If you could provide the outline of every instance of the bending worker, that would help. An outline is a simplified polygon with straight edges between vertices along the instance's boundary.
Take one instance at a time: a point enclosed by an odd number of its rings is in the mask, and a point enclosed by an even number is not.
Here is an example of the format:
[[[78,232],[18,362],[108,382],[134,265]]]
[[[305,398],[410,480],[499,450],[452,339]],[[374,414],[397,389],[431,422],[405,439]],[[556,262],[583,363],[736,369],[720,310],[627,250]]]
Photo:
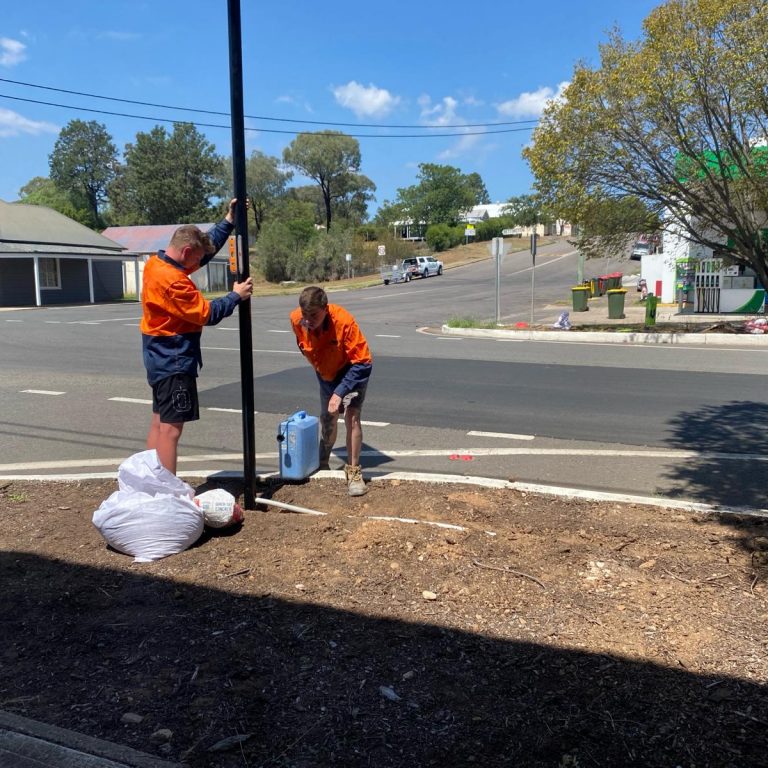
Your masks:
[[[364,495],[367,491],[359,461],[362,440],[361,411],[372,369],[372,357],[365,339],[352,315],[341,306],[329,303],[325,292],[321,287],[312,286],[304,289],[299,298],[299,307],[291,313],[290,320],[299,348],[314,368],[320,385],[321,419],[320,469],[329,469],[329,459],[336,440],[338,417],[343,414],[345,418],[347,463],[344,468],[350,496]]]

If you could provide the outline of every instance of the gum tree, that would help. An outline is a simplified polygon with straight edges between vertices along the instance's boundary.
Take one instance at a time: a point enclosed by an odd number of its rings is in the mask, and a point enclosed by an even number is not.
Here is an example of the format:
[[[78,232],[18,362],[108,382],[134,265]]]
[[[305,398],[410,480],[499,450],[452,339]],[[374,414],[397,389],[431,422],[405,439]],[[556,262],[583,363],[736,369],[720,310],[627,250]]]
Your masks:
[[[326,229],[330,230],[334,214],[334,205],[352,207],[359,211],[361,204],[364,210],[367,203],[372,197],[375,186],[372,181],[360,173],[361,157],[359,143],[356,139],[341,132],[333,131],[323,131],[314,133],[300,133],[283,152],[283,159],[286,164],[292,166],[319,185],[323,201]]]
[[[615,30],[601,49],[601,65],[594,69],[579,64],[561,100],[549,104],[535,132],[532,145],[523,152],[536,178],[536,188],[551,209],[583,227],[593,247],[632,235],[632,228],[659,219],[694,242],[724,253],[732,263],[751,266],[768,286],[768,240],[765,236],[768,206],[768,89],[768,5],[762,0],[671,0],[648,15],[640,41],[628,43]],[[607,212],[615,223],[606,231]],[[622,224],[622,205],[628,215]]]

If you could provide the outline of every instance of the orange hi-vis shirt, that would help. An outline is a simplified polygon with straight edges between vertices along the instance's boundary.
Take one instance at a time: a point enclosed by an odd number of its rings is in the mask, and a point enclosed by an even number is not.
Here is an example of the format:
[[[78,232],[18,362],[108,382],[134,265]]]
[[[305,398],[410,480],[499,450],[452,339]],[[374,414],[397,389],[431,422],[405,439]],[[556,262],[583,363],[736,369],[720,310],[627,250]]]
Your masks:
[[[290,322],[300,350],[312,365],[320,378],[327,382],[339,381],[335,391],[342,397],[349,392],[367,384],[372,370],[372,357],[366,340],[352,314],[339,305],[328,304],[326,317],[321,327],[313,332],[302,325],[302,315],[299,307],[290,314]]]

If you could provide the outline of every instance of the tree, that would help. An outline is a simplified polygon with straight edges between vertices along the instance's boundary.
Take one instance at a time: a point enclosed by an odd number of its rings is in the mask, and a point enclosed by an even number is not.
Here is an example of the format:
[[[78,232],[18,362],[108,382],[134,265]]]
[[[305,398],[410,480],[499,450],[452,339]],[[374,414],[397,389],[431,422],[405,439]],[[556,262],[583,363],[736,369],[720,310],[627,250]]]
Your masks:
[[[117,150],[105,126],[94,121],[73,120],[62,129],[49,157],[50,177],[60,189],[68,193],[73,200],[84,199],[93,226],[100,226],[102,222],[100,211],[107,200],[107,190],[115,175],[118,163]]]
[[[333,205],[345,201],[351,205],[356,197],[358,206],[372,198],[371,192],[376,189],[372,181],[359,174],[361,156],[358,141],[352,137],[337,131],[323,131],[314,133],[300,133],[283,152],[283,159],[285,163],[296,168],[303,174],[312,179],[319,185],[322,196],[326,230],[330,230],[334,213]]]
[[[476,202],[478,191],[477,181],[479,177],[476,173],[469,176],[462,174],[459,169],[451,166],[424,163],[419,165],[418,183],[410,187],[398,189],[398,205],[413,223],[436,224],[455,224],[462,214],[470,210]]]
[[[764,285],[768,285],[768,239],[760,232],[768,226],[768,127],[768,57],[768,14],[764,0],[670,0],[647,16],[641,41],[628,44],[615,30],[601,49],[601,67],[594,69],[579,64],[562,99],[549,104],[534,134],[532,146],[523,151],[535,176],[537,190],[558,214],[578,224],[595,224],[602,205],[630,198],[640,202],[648,218],[661,217],[664,226],[682,231],[689,240],[727,255],[732,262],[752,267]],[[635,221],[615,222],[617,228],[636,227]]]
[[[109,191],[116,220],[126,224],[168,224],[201,222],[211,216],[211,198],[226,194],[224,166],[213,145],[190,123],[176,123],[170,136],[164,127],[156,126],[148,133],[138,133],[135,143],[125,145],[125,162]]]
[[[543,223],[548,218],[542,209],[542,204],[536,195],[518,195],[510,198],[502,210],[503,214],[511,219],[513,226],[531,227],[539,223]]]
[[[82,204],[78,207],[67,192],[61,189],[49,178],[37,176],[33,178],[19,190],[19,201],[25,204],[37,205],[53,209],[66,216],[87,226],[92,224],[91,212]]]
[[[474,194],[474,204],[479,205],[490,204],[491,200],[486,187],[479,173],[475,172],[468,174],[466,178],[467,184]]]
[[[251,202],[251,208],[255,221],[255,233],[257,237],[261,231],[267,218],[286,192],[286,186],[292,177],[292,171],[281,170],[279,158],[267,155],[255,149],[246,160],[246,193]],[[232,162],[230,157],[223,161],[228,189],[232,189],[234,185],[232,177]]]

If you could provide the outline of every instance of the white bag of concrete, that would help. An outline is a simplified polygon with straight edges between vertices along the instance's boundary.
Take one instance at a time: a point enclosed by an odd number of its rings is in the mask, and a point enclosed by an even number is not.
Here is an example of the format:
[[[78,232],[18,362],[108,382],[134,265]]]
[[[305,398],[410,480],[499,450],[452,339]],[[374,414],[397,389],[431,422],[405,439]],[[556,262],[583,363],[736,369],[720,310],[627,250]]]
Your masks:
[[[243,513],[241,508],[236,502],[236,498],[230,493],[224,489],[213,489],[194,496],[194,502],[203,510],[205,525],[214,528],[221,528],[240,523],[243,519]]]
[[[194,502],[194,490],[160,464],[155,450],[148,450],[131,456],[122,463],[118,472],[119,489],[103,502],[93,516],[92,522],[110,546],[119,551],[133,556],[136,562],[148,562],[181,552],[193,544],[203,532],[205,514]]]

